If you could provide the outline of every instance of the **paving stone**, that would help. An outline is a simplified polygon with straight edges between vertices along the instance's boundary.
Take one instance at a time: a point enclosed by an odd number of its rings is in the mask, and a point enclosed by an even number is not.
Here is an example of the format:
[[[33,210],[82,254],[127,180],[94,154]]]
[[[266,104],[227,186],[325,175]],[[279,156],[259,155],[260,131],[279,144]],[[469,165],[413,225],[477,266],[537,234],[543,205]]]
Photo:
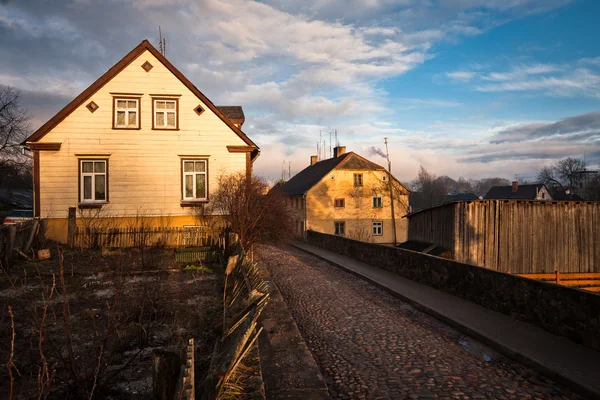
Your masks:
[[[257,252],[257,260],[268,268],[309,348],[320,367],[333,398],[344,399],[421,399],[439,398],[454,399],[490,398],[507,399],[535,398],[544,399],[582,399],[578,395],[526,367],[508,359],[432,317],[421,312],[376,287],[317,258],[288,246],[261,246]],[[491,361],[484,360],[480,350],[493,357]]]

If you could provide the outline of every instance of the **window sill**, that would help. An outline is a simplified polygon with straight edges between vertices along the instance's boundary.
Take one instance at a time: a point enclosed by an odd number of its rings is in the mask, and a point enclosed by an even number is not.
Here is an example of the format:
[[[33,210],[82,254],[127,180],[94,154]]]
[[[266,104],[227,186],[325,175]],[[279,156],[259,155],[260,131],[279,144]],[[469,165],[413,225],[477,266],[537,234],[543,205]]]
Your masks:
[[[152,130],[165,131],[178,131],[181,129],[177,128],[157,128],[153,127]]]
[[[142,128],[138,127],[133,128],[123,127],[117,127],[113,126],[112,129],[115,130],[139,130]]]
[[[196,200],[192,201],[188,200],[181,200],[180,202],[180,206],[183,207],[192,207],[204,204],[206,204],[209,202],[207,198],[206,200]]]
[[[103,207],[101,206],[108,204],[109,202],[83,202],[78,204],[78,208],[81,209],[98,209]]]

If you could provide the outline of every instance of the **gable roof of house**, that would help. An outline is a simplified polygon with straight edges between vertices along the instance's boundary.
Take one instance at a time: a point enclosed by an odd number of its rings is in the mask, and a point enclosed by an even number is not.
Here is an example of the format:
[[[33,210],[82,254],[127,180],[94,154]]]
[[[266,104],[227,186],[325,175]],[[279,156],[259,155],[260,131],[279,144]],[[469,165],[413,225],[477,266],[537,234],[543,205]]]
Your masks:
[[[145,39],[137,46],[86,89],[69,103],[60,111],[25,140],[22,144],[37,142],[82,104],[100,89],[115,76],[140,56],[143,52],[147,50],[156,58],[211,110],[249,146],[253,148],[252,155],[253,159],[257,157],[259,153],[259,147],[250,139],[217,107],[201,92],[174,66],[153,46]]]
[[[352,152],[337,157],[324,160],[309,166],[294,176],[283,185],[282,188],[285,193],[289,195],[300,195],[305,193],[322,179],[326,175],[340,164],[345,158],[349,157]]]
[[[485,200],[490,199],[524,199],[531,200],[536,199],[539,191],[543,188],[545,188],[545,184],[525,184],[521,185],[518,185],[518,190],[514,193],[511,186],[495,186],[491,187],[484,197]]]
[[[294,176],[282,186],[284,193],[291,195],[300,195],[304,194],[325,177],[330,172],[335,169],[352,170],[370,170],[385,171],[385,168],[351,151],[340,156],[321,161],[309,166]]]

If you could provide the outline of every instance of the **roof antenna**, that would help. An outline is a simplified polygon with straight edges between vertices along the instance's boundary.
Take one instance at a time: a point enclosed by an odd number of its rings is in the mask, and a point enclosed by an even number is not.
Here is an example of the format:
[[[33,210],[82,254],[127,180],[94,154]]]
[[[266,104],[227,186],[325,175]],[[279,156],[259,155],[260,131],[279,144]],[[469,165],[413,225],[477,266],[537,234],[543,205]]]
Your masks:
[[[288,179],[291,179],[291,161],[288,161]]]
[[[335,144],[337,148],[339,146],[339,142],[338,138],[337,129],[335,129]]]
[[[318,161],[322,161],[320,159],[320,144],[321,143],[317,142],[317,155]]]
[[[330,153],[329,158],[332,158],[333,157],[332,146],[332,133],[330,130],[329,135],[329,143]]]
[[[159,51],[162,55],[166,57],[166,39],[162,37],[161,27],[159,25]]]

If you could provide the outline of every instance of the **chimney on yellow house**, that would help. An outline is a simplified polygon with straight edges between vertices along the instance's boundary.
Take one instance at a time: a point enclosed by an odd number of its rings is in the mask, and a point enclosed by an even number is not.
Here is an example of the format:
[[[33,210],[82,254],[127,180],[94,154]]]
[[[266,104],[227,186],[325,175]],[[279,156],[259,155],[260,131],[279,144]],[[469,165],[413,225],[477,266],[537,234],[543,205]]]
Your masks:
[[[341,146],[339,145],[334,148],[334,158],[336,158],[346,153],[346,146]]]
[[[311,166],[317,163],[318,161],[318,156],[314,155],[312,155],[310,159],[310,164]]]

